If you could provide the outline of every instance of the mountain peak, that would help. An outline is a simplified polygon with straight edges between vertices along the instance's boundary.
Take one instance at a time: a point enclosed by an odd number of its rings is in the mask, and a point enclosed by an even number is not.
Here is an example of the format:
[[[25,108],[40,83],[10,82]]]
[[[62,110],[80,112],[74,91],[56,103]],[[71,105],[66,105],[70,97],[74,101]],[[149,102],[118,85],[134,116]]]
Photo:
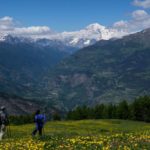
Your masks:
[[[104,30],[106,27],[102,25],[101,25],[98,23],[95,23],[91,24],[86,27],[86,29],[95,30]]]
[[[96,41],[103,40],[101,39],[107,40],[111,38],[117,37],[121,37],[127,33],[124,32],[122,33],[116,29],[108,28],[98,23],[93,23],[78,31],[66,32],[61,32],[59,33],[51,31],[47,32],[45,31],[49,30],[45,27],[41,30],[43,31],[43,29],[45,33],[44,35],[38,34],[39,35],[34,34],[35,31],[39,30],[39,27],[35,28],[28,28],[29,31],[34,31],[33,34],[32,35],[25,33],[27,34],[22,34],[24,33],[19,31],[19,33],[17,34],[12,33],[14,34],[9,33],[9,35],[14,36],[12,37],[14,38],[5,36],[0,32],[0,41],[8,41],[12,43],[27,42],[31,43],[32,42],[34,43],[36,40],[47,39],[46,41],[44,40],[40,41],[41,44],[43,42],[42,46],[43,44],[45,47],[45,43],[47,46],[52,44],[52,40],[55,44],[57,40],[58,42],[56,43],[63,43],[63,45],[72,46],[76,48],[82,48],[86,46],[94,44]],[[11,42],[12,41],[14,42]]]

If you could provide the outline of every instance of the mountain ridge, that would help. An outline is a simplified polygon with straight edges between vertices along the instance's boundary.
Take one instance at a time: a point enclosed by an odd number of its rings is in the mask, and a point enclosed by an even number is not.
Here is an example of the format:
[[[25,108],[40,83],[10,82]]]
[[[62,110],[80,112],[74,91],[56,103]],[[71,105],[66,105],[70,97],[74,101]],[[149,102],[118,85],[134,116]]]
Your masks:
[[[12,33],[11,32],[6,34],[6,33],[4,34],[0,33],[0,41],[5,41],[5,37],[6,37],[9,35],[14,36],[12,37],[24,38],[28,39],[33,42],[35,42],[39,40],[46,39],[48,45],[48,40],[50,41],[49,46],[52,40],[53,41],[62,42],[64,45],[77,48],[82,48],[93,44],[102,39],[107,40],[113,38],[119,38],[125,35],[130,34],[126,32],[126,31],[114,29],[112,28],[108,28],[104,26],[97,23],[93,23],[80,30],[76,31],[68,32],[65,31],[60,33],[56,32],[52,32],[45,34],[45,36],[40,37],[32,35],[34,36],[32,36],[24,35]]]

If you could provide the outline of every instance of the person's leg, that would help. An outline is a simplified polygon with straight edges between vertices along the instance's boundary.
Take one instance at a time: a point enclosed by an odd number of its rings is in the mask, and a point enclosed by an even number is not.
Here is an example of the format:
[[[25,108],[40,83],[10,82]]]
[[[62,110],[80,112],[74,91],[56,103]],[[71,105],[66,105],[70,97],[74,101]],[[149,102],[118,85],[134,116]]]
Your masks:
[[[0,125],[0,140],[2,140],[2,125]]]
[[[42,127],[39,127],[38,131],[39,129],[39,135],[42,136]]]
[[[33,131],[32,134],[34,136],[35,136],[38,130],[37,126]]]
[[[0,127],[0,140],[2,140],[5,133],[6,128],[4,124],[3,123]]]

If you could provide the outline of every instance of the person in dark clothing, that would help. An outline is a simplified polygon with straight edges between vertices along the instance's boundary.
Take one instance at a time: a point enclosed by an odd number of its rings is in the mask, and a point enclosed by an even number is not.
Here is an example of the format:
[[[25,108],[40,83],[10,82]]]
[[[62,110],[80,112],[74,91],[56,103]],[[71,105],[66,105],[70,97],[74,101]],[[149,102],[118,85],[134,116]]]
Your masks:
[[[5,106],[2,106],[0,109],[0,140],[2,140],[2,139],[5,134],[7,125],[8,125],[9,121]]]
[[[45,115],[40,113],[40,110],[37,110],[35,115],[34,120],[36,126],[33,132],[32,133],[33,136],[35,136],[38,130],[40,137],[42,135],[42,131],[45,123],[46,122],[46,118]]]

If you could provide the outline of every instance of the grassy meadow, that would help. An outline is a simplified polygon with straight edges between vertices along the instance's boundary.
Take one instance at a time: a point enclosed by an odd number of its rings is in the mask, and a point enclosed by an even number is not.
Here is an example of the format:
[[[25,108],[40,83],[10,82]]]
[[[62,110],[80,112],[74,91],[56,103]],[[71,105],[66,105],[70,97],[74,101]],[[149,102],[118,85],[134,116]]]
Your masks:
[[[118,120],[83,120],[81,121],[66,121],[52,122],[48,122],[45,126],[42,137],[37,136],[32,139],[31,133],[34,128],[34,124],[15,126],[10,126],[11,136],[9,131],[4,140],[0,142],[0,150],[150,150],[150,124],[148,123],[130,121]]]

